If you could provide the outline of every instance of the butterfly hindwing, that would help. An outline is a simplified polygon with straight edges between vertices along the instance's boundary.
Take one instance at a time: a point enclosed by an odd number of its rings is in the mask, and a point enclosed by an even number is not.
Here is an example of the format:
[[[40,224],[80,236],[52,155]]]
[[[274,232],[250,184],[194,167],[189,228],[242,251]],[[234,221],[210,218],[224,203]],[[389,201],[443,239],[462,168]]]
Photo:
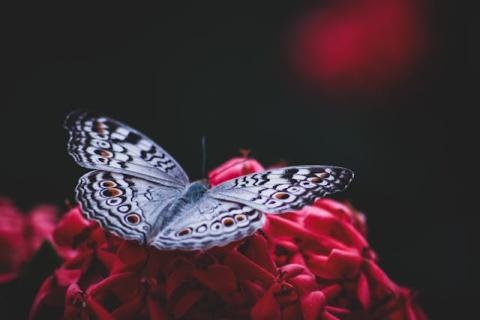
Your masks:
[[[280,213],[298,209],[313,202],[317,199],[336,192],[343,191],[349,184],[353,178],[353,172],[345,168],[329,166],[298,166],[275,169],[244,176],[230,180],[219,185],[210,190],[209,194],[213,197],[232,201],[236,201],[260,210],[271,213]]]
[[[149,233],[154,230],[155,224],[162,211],[166,206],[177,198],[180,193],[178,189],[162,186],[147,180],[127,175],[97,170],[88,173],[80,178],[76,190],[77,197],[83,213],[90,219],[99,222],[104,229],[128,240],[135,240],[142,244],[146,243]]]
[[[247,236],[252,234],[257,230],[262,227],[265,221],[265,217],[261,212],[246,205],[234,202],[218,200],[205,195],[193,206],[179,211],[176,219],[159,232],[159,233],[151,244],[157,248],[170,250],[174,249],[189,250],[206,249],[216,246],[223,246],[233,241],[239,240]]]
[[[163,149],[150,139],[141,133],[115,120],[86,112],[75,111],[68,115],[64,126],[69,131],[70,137],[68,144],[68,151],[78,164],[90,169],[98,169],[128,174],[159,182],[165,185],[181,185],[185,186],[188,182],[188,178],[181,166]]]

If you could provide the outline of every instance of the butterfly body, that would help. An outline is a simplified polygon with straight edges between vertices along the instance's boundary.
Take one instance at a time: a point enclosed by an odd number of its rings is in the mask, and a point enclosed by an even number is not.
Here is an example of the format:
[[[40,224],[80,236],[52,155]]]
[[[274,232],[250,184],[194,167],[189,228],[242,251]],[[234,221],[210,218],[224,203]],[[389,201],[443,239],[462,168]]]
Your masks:
[[[92,170],[81,177],[76,189],[77,199],[86,218],[96,221],[106,230],[128,240],[132,240],[161,249],[173,249],[190,250],[207,249],[214,246],[222,246],[250,235],[263,226],[265,219],[265,213],[276,214],[298,209],[311,203],[316,199],[345,189],[353,178],[353,172],[345,168],[330,166],[300,166],[274,169],[235,178],[209,189],[206,181],[197,181],[190,183],[188,177],[178,163],[164,150],[143,134],[115,120],[84,112],[73,112],[66,119],[65,126],[70,134],[68,150],[78,164]]]
[[[179,214],[184,211],[188,212],[188,211],[192,210],[208,190],[207,185],[202,181],[195,181],[187,186],[183,192],[183,193],[178,196],[178,198],[173,199],[163,210],[159,215],[154,227],[154,232],[152,232],[148,242],[154,241],[155,236],[157,232],[168,227],[171,223],[175,221]]]

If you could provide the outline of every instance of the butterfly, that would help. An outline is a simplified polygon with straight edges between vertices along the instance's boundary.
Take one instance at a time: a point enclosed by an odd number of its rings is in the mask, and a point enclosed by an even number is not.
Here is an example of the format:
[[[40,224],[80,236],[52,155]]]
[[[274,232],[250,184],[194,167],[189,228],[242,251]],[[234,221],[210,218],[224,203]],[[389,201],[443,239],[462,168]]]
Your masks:
[[[319,198],[345,189],[353,179],[353,172],[345,168],[330,166],[297,166],[273,169],[243,176],[227,181],[211,188],[203,181],[189,182],[188,176],[175,159],[162,148],[142,133],[118,121],[88,112],[74,111],[67,116],[64,126],[69,131],[68,152],[80,166],[93,170],[80,177],[76,190],[76,198],[86,218],[99,222],[103,229],[127,240],[132,240],[164,250],[196,250],[222,246],[250,235],[263,226],[266,213],[277,214],[299,209]]]

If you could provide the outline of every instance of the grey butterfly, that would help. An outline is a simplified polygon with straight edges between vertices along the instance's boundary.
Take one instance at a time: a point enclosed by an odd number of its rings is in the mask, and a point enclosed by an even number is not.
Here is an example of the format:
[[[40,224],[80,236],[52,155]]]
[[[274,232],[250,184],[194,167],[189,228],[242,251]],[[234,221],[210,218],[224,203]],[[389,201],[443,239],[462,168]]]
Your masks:
[[[69,131],[68,152],[79,165],[93,170],[81,177],[76,188],[76,196],[83,212],[88,219],[95,220],[106,230],[122,238],[161,249],[195,250],[221,246],[250,235],[263,226],[266,213],[275,214],[299,209],[321,197],[344,190],[353,178],[353,171],[344,168],[329,166],[298,166],[274,169],[235,178],[209,189],[206,182],[200,181],[190,183],[187,175],[177,162],[163,149],[143,134],[115,120],[90,113],[76,111],[68,115],[64,126]]]

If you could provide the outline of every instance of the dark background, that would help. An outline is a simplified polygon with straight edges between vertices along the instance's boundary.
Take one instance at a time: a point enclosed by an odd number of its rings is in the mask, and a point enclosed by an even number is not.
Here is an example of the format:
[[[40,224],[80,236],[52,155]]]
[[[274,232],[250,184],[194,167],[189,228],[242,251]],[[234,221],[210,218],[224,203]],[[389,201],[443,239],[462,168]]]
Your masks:
[[[0,118],[0,194],[12,198],[24,211],[37,203],[53,203],[62,206],[65,199],[72,199],[76,181],[83,172],[66,153],[66,133],[62,127],[64,116],[73,109],[87,109],[119,119],[144,132],[163,146],[181,163],[192,179],[200,178],[201,158],[200,140],[202,134],[207,134],[209,169],[238,154],[239,147],[251,149],[254,156],[267,166],[283,159],[291,164],[335,164],[351,168],[358,174],[349,191],[341,195],[367,214],[370,242],[381,258],[380,265],[394,281],[418,290],[421,302],[432,319],[466,317],[472,297],[469,283],[472,270],[471,228],[478,220],[468,193],[473,168],[467,164],[476,146],[470,141],[473,131],[467,110],[472,107],[466,76],[470,59],[467,26],[464,14],[453,2],[441,1],[430,6],[427,22],[434,45],[412,77],[416,80],[413,86],[408,81],[395,90],[379,93],[362,100],[357,97],[338,101],[322,93],[302,89],[291,72],[285,50],[289,26],[304,12],[317,4],[312,1],[293,1],[289,4],[259,1],[255,3],[204,4],[155,7],[56,5],[41,5],[2,9],[1,29]],[[24,293],[27,307],[36,287]]]

